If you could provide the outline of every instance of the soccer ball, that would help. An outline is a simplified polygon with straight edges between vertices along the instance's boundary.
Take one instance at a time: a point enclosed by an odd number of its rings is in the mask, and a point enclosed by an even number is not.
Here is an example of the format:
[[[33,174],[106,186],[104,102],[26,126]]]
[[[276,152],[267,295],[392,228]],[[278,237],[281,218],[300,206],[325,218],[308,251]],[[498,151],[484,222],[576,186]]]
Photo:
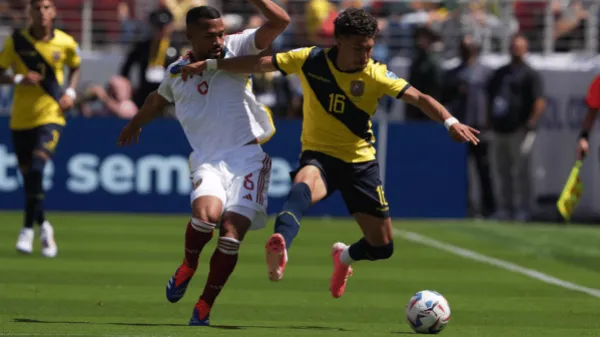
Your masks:
[[[447,300],[440,294],[434,291],[426,290],[417,293],[411,297],[406,307],[406,317],[410,326],[415,332],[425,334],[436,334],[442,331],[449,321],[451,312]]]

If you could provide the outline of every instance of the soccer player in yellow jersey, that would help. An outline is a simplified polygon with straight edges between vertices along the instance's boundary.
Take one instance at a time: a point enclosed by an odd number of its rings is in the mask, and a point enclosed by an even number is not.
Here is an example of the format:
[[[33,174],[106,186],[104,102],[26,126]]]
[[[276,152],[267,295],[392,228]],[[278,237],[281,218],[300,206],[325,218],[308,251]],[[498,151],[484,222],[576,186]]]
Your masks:
[[[287,200],[275,223],[275,232],[267,242],[266,251],[269,278],[273,281],[281,280],[287,260],[287,250],[298,231],[301,217],[313,204],[324,199],[339,189],[349,211],[358,223],[364,235],[360,240],[350,246],[337,242],[332,249],[334,269],[330,284],[330,290],[333,297],[338,298],[343,294],[348,277],[352,271],[350,266],[354,261],[387,259],[393,255],[392,225],[389,210],[380,179],[378,162],[375,156],[374,139],[369,118],[375,113],[379,99],[384,95],[396,97],[418,107],[433,120],[445,123],[453,140],[478,144],[477,130],[462,124],[433,98],[420,92],[388,70],[386,66],[371,59],[375,37],[378,32],[376,19],[363,10],[351,8],[341,12],[335,22],[336,45],[328,50],[316,47],[300,49],[267,57],[245,57],[197,62],[182,69],[184,79],[191,74],[196,74],[208,69],[217,69],[238,73],[266,72],[278,70],[284,74],[296,74],[302,83],[304,94],[304,115],[302,135],[302,152],[299,169],[292,173],[294,183]]]
[[[34,235],[33,223],[37,222],[40,226],[41,254],[46,257],[56,257],[57,251],[53,228],[45,218],[44,209],[43,171],[46,163],[52,156],[58,143],[61,132],[65,124],[64,112],[72,107],[76,97],[75,88],[79,80],[80,57],[77,44],[72,37],[61,31],[53,28],[56,10],[52,0],[31,0],[29,9],[32,22],[28,28],[16,31],[5,40],[4,46],[0,53],[0,84],[13,84],[15,87],[10,124],[14,149],[18,159],[20,170],[24,178],[24,187],[26,200],[24,220],[24,227],[20,232],[16,247],[19,252],[28,254],[32,252]],[[63,90],[65,65],[70,68],[69,87]],[[6,74],[10,67],[15,75]]]

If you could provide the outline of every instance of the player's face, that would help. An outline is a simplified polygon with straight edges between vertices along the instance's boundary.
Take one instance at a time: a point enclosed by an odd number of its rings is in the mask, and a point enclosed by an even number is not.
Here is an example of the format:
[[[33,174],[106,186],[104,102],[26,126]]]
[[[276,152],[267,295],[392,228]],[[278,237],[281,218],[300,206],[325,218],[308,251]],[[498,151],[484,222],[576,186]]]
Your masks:
[[[341,63],[349,66],[353,69],[363,69],[367,66],[372,55],[375,42],[374,38],[356,35],[352,36],[342,36],[337,39],[337,45],[339,49],[339,56]]]
[[[56,16],[56,11],[53,2],[49,0],[41,0],[39,1],[35,1],[31,3],[30,10],[30,14],[34,25],[46,27],[52,25],[53,21]]]
[[[213,19],[201,20],[197,23],[193,25],[189,25],[187,29],[187,35],[188,39],[192,45],[195,53],[197,57],[216,59],[224,57],[224,37],[225,27],[221,18]]]

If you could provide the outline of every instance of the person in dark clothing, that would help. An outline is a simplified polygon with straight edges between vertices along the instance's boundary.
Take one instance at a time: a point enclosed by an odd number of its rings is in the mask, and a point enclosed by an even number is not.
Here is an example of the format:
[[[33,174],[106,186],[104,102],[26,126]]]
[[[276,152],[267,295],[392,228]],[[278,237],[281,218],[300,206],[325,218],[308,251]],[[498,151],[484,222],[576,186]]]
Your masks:
[[[408,81],[415,87],[419,88],[422,92],[431,96],[436,99],[440,100],[442,85],[441,81],[443,74],[438,57],[433,49],[434,44],[440,40],[439,36],[432,30],[427,27],[419,27],[415,29],[414,37],[416,48],[416,54],[412,61],[409,71]],[[412,120],[429,121],[429,119],[419,108],[406,104],[405,106],[406,120]]]
[[[464,36],[460,42],[460,55],[461,63],[456,67],[446,72],[444,76],[442,98],[442,102],[455,117],[480,130],[486,130],[489,126],[487,114],[485,84],[492,70],[480,62],[479,57],[480,45],[470,36]],[[481,192],[481,215],[487,217],[494,212],[495,204],[488,152],[488,142],[483,140],[476,146],[469,144],[469,156],[473,158],[476,166]]]
[[[524,59],[528,49],[528,41],[523,35],[517,35],[512,38],[510,50],[511,54],[511,62],[495,71],[488,84],[487,89],[491,126],[494,132],[494,140],[493,145],[495,157],[494,165],[498,175],[500,191],[498,207],[495,217],[500,220],[508,220],[511,216],[517,221],[528,221],[531,217],[531,187],[529,167],[536,126],[544,111],[545,105],[542,80],[540,74],[526,63]]]
[[[138,107],[142,106],[147,96],[152,92],[158,88],[166,73],[166,68],[180,57],[180,46],[173,44],[170,38],[171,32],[171,24],[173,20],[173,16],[167,9],[159,9],[149,14],[149,23],[152,29],[152,34],[148,39],[140,41],[133,46],[124,63],[121,70],[121,76],[131,79],[129,76],[132,68],[137,63],[139,67],[138,80],[138,86],[134,94],[133,100]]]

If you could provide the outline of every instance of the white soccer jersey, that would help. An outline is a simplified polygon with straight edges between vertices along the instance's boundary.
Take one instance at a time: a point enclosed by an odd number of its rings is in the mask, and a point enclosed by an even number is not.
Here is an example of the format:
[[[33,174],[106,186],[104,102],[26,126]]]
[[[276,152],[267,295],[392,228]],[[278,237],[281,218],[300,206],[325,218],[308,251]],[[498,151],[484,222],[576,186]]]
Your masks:
[[[180,75],[180,69],[191,61],[189,55],[168,66],[168,76],[163,80],[157,92],[168,101],[175,104],[175,113],[194,152],[196,157],[204,161],[217,159],[257,138],[260,142],[268,139],[275,131],[271,118],[264,106],[258,103],[251,89],[251,81],[248,75],[230,73],[219,70],[206,71],[199,75],[195,75],[184,82]],[[255,45],[255,36],[256,28],[237,34],[225,36],[225,58],[249,55],[255,55],[261,52]]]

